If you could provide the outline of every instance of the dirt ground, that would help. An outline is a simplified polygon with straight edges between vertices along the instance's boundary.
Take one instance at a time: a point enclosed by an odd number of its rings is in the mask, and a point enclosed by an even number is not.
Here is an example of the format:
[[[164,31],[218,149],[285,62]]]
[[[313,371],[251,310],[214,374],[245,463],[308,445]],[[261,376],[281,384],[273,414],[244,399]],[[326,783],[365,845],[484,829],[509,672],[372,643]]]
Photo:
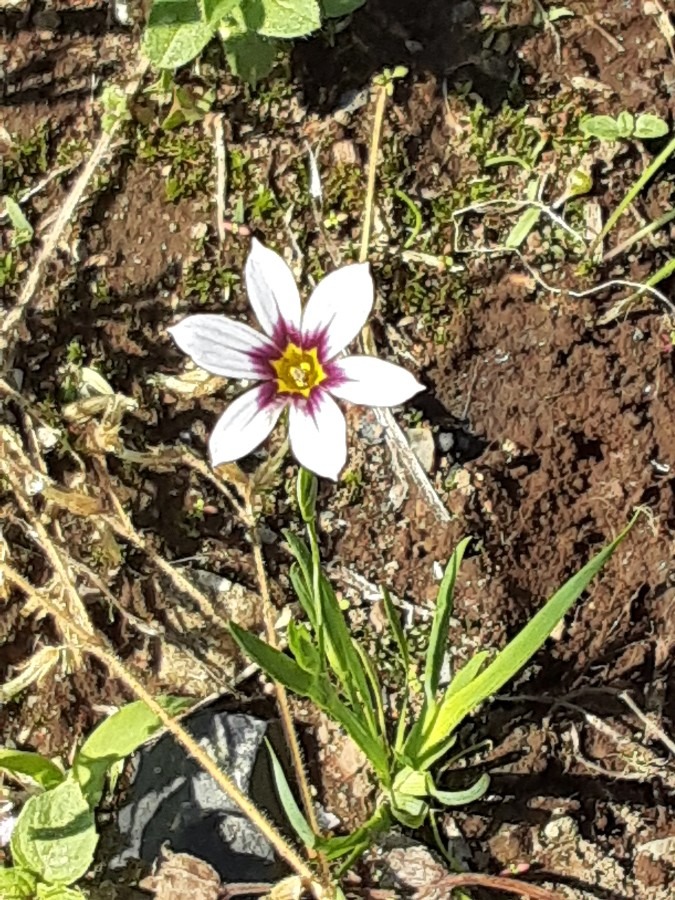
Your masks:
[[[654,112],[673,124],[675,65],[665,3],[629,0],[566,4],[570,16],[544,18],[545,2],[484,3],[371,0],[343,32],[299,42],[276,74],[254,90],[237,83],[221,70],[217,48],[209,52],[198,77],[179,77],[193,92],[213,89],[228,155],[227,220],[246,225],[217,239],[213,120],[162,132],[156,92],[137,93],[128,122],[60,242],[40,292],[27,311],[14,362],[23,394],[50,424],[59,422],[81,366],[93,366],[136,407],[125,414],[118,448],[94,446],[89,423],[70,424],[68,433],[94,486],[117,494],[146,545],[142,548],[67,510],[58,516],[62,539],[109,582],[115,608],[90,588],[84,597],[88,612],[125,659],[158,691],[186,685],[196,697],[209,692],[214,670],[226,685],[239,669],[223,624],[185,606],[152,563],[155,552],[184,571],[207,570],[256,591],[245,531],[203,472],[179,462],[137,463],[152,448],[175,448],[204,458],[207,434],[232,390],[221,383],[188,393],[178,380],[186,365],[164,328],[189,311],[248,312],[241,274],[251,231],[283,251],[296,243],[305,280],[356,254],[374,107],[360,92],[383,66],[407,65],[386,114],[371,262],[379,293],[373,329],[379,353],[413,369],[428,389],[396,416],[404,429],[433,447],[429,477],[452,519],[441,523],[412,484],[403,489],[382,433],[367,413],[351,409],[349,476],[338,486],[321,485],[323,555],[363,640],[375,649],[383,618],[368,586],[384,582],[411,608],[411,632],[423,643],[441,567],[463,535],[474,537],[459,583],[450,636],[451,661],[503,644],[553,592],[621,529],[638,506],[646,511],[609,566],[522,677],[465,728],[464,744],[488,742],[471,762],[494,776],[487,798],[441,821],[441,832],[462,847],[472,870],[496,873],[524,863],[563,896],[607,900],[674,896],[675,776],[671,735],[675,734],[675,358],[669,309],[649,294],[617,308],[632,290],[607,281],[643,282],[668,260],[673,224],[613,255],[636,230],[671,209],[675,169],[672,159],[640,194],[593,258],[544,214],[515,254],[502,248],[519,212],[479,204],[524,196],[536,175],[543,204],[556,206],[574,169],[589,171],[591,190],[555,208],[579,234],[607,217],[668,140],[592,143],[579,136],[580,115]],[[40,245],[99,132],[101,85],[130,80],[136,69],[141,5],[130,4],[135,27],[121,26],[103,3],[45,0],[0,13],[0,153],[0,193],[20,194],[59,170],[24,206],[36,238],[13,252],[13,274],[0,289],[3,311],[14,305]],[[72,673],[54,672],[0,709],[1,740],[64,757],[123,693],[99,666]],[[299,705],[308,744],[317,749],[322,801],[349,826],[367,812],[371,786],[358,761],[318,717]],[[0,610],[0,677],[6,682],[41,647],[61,640],[51,621],[24,614],[22,597],[9,594]],[[280,532],[295,515],[286,491],[294,470],[290,458],[266,507],[267,555],[279,605],[290,599]],[[8,493],[0,496],[3,530],[14,559],[36,585],[49,576]],[[62,447],[45,454],[49,475],[70,488],[81,483],[74,458]],[[318,156],[325,190],[318,214],[307,194],[306,150],[311,144]],[[1,413],[28,440],[24,413],[8,400]],[[666,299],[672,297],[672,277],[658,284]],[[9,251],[8,231],[0,234],[0,252]]]

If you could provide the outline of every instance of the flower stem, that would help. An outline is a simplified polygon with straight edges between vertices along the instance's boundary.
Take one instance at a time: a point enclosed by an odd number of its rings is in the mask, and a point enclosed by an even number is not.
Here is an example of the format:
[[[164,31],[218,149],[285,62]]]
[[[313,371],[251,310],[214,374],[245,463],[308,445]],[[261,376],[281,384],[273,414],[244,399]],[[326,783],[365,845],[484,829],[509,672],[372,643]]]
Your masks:
[[[373,216],[373,208],[377,167],[379,147],[381,138],[383,120],[387,97],[387,90],[383,84],[378,87],[379,92],[376,105],[370,152],[367,188],[364,213],[364,219],[361,244],[359,256],[359,262],[363,263],[367,261],[368,256]]]
[[[283,730],[289,749],[306,818],[314,834],[320,835],[318,823],[300,748],[293,722],[288,696],[285,687],[275,680],[274,685]],[[265,630],[268,644],[275,649],[279,649],[275,625],[275,610],[271,600],[259,533],[255,523],[255,514],[252,497],[249,496],[247,504],[247,516],[249,523],[256,573],[261,595]],[[329,882],[329,873],[326,861],[322,854],[316,854],[325,880]]]

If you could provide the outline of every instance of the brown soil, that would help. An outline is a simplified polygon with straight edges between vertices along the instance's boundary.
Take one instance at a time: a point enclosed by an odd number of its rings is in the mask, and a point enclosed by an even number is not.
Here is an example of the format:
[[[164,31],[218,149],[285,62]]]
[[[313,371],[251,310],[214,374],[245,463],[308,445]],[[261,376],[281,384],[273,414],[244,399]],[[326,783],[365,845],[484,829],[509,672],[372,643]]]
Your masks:
[[[433,481],[454,518],[441,526],[412,486],[401,505],[391,500],[397,482],[386,447],[363,411],[350,411],[352,483],[322,487],[324,556],[351,605],[354,625],[368,643],[382,630],[377,605],[341,580],[348,570],[414,603],[421,642],[437,587],[437,568],[466,533],[474,537],[457,594],[449,644],[455,664],[479,648],[499,647],[572,574],[623,527],[638,505],[647,512],[605,571],[511,692],[482,711],[461,735],[467,745],[489,738],[491,748],[473,761],[494,774],[489,797],[441,823],[449,835],[458,828],[474,869],[493,873],[524,862],[572,898],[672,897],[675,781],[669,750],[658,735],[675,733],[672,654],[675,641],[675,359],[667,316],[648,299],[604,325],[597,321],[624,294],[616,287],[583,299],[569,295],[614,278],[644,280],[667,260],[668,232],[586,272],[573,252],[551,265],[544,226],[522,246],[526,267],[514,255],[456,254],[452,272],[403,260],[401,235],[410,224],[390,199],[397,187],[419,202],[428,239],[414,246],[433,256],[453,252],[452,220],[434,221],[430,208],[481,173],[467,137],[467,108],[481,99],[494,116],[506,97],[562,136],[579,109],[600,113],[650,111],[672,119],[675,65],[655,16],[640,4],[609,0],[600,9],[570,0],[574,15],[545,27],[528,1],[509,4],[503,20],[491,4],[427,2],[371,0],[328,51],[322,36],[298,45],[293,53],[294,91],[275,81],[253,93],[206,66],[218,92],[214,110],[227,113],[227,152],[251,158],[244,181],[231,174],[228,214],[244,201],[248,226],[279,248],[289,243],[278,216],[270,223],[251,200],[259,183],[270,186],[280,209],[298,201],[291,227],[313,270],[332,265],[307,200],[304,169],[296,160],[308,140],[319,147],[328,198],[346,216],[332,240],[344,249],[357,240],[372,108],[368,103],[346,121],[333,114],[345,91],[363,86],[383,65],[407,64],[412,73],[398,86],[387,117],[381,174],[382,199],[371,264],[382,296],[374,327],[381,354],[416,367],[429,388],[400,419],[431,431],[436,447]],[[210,427],[229,393],[188,396],[152,381],[154,375],[178,376],[185,365],[163,328],[190,310],[247,313],[245,294],[238,281],[249,240],[240,232],[221,247],[216,239],[212,137],[202,124],[188,130],[198,161],[178,163],[155,128],[138,127],[76,217],[29,315],[15,365],[23,372],[25,397],[58,410],[71,343],[139,408],[124,419],[123,444],[142,453],[152,445],[188,446],[202,456]],[[99,114],[90,94],[91,77],[123,82],[133,69],[137,33],[111,23],[102,3],[32,3],[27,14],[0,13],[7,36],[0,124],[18,140],[46,127],[45,162],[8,150],[13,189],[29,187],[55,166],[64,141],[93,139]],[[161,555],[256,588],[244,530],[206,480],[183,466],[153,473],[108,456],[106,467],[135,524]],[[71,676],[52,675],[0,711],[2,740],[65,757],[107,705],[124,696],[97,666]],[[232,676],[231,647],[221,625],[184,619],[145,555],[127,547],[123,565],[109,567],[110,586],[126,612],[161,631],[170,646],[188,645],[194,658]],[[324,802],[348,824],[357,823],[367,810],[370,786],[360,761],[310,710],[299,709],[317,753]],[[130,664],[147,673],[152,688],[172,689],[160,644],[91,594],[90,613]],[[595,160],[591,202],[607,216],[663,143],[627,144]],[[11,596],[0,614],[3,682],[39,647],[58,638],[50,623],[21,615],[22,598]],[[613,231],[607,250],[671,207],[672,160]],[[281,485],[268,509],[269,563],[281,601],[288,597],[280,530],[294,515]],[[47,575],[6,496],[7,540],[29,576],[37,583]],[[73,182],[69,172],[36,196],[26,208],[39,238]],[[475,214],[467,219],[464,246],[498,246],[511,225]],[[206,176],[173,202],[166,199],[167,172],[175,166],[179,180],[201,165]],[[539,165],[554,181],[548,201],[562,192],[561,144],[546,147]],[[501,196],[523,196],[518,169],[492,169]],[[67,537],[86,559],[92,531],[63,516]],[[50,473],[70,485],[75,471],[67,455],[49,457]],[[341,185],[354,171],[337,163],[347,148],[357,162],[354,205]],[[653,725],[645,724],[620,700],[626,690]],[[100,460],[87,460],[93,484],[103,484]],[[19,250],[20,264],[30,267],[34,246]],[[136,114],[155,113],[152,99],[141,99]],[[16,283],[0,300],[9,309],[19,288]],[[470,80],[473,94],[462,100],[461,87]],[[192,514],[198,498],[206,500],[202,515]],[[672,279],[658,286],[671,297]]]

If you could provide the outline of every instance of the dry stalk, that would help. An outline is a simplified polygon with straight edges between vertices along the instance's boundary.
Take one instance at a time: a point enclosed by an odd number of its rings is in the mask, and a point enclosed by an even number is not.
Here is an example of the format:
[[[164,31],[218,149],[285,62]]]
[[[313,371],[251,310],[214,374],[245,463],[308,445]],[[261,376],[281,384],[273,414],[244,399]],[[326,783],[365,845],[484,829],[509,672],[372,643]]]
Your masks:
[[[417,891],[414,896],[414,900],[422,900],[426,897],[441,896],[441,892],[446,892],[449,897],[452,890],[465,887],[480,887],[518,895],[529,900],[562,900],[561,895],[529,883],[522,880],[504,876],[496,876],[468,873],[461,873],[443,878],[432,887]]]

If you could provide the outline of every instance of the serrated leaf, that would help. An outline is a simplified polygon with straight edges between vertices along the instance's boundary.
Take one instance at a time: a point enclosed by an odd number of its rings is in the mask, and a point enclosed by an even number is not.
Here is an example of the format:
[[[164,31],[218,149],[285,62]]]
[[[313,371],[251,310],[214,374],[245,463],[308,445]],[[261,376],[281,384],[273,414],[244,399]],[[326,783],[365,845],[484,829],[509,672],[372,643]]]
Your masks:
[[[366,0],[322,0],[322,9],[323,13],[326,18],[334,18],[348,15],[365,4]]]
[[[305,36],[320,28],[321,24],[321,13],[318,0],[262,0],[263,19],[258,29],[258,33],[264,36],[276,38],[290,39]]]
[[[0,748],[0,769],[15,774],[29,777],[38,785],[46,790],[54,788],[64,780],[65,776],[61,769],[53,762],[37,753],[4,748]]]
[[[78,752],[73,763],[72,772],[92,808],[99,802],[108,771],[112,765],[128,756],[149,739],[161,728],[161,723],[152,711],[140,700],[129,704],[112,715],[98,726],[87,739]],[[176,715],[193,705],[191,700],[169,696],[160,697],[156,700],[168,714]]]
[[[14,861],[47,882],[67,885],[81,878],[91,866],[98,838],[93,815],[78,784],[69,779],[52,790],[30,798],[21,811],[12,834],[10,845]]]
[[[32,900],[35,893],[36,879],[33,874],[22,869],[12,867],[10,868],[0,868],[0,897],[4,900]]]
[[[277,43],[250,32],[230,36],[225,43],[225,51],[228,64],[235,75],[255,87],[258,82],[270,73],[275,64],[279,48]]]
[[[587,116],[581,119],[579,125],[582,132],[588,136],[597,138],[608,141],[617,141],[619,134],[619,129],[614,118],[607,115],[600,115],[598,116]]]
[[[637,117],[634,130],[634,137],[641,139],[653,139],[661,137],[667,134],[669,130],[667,122],[657,116],[650,114],[642,114]]]
[[[161,69],[175,69],[191,61],[202,51],[215,32],[215,26],[205,19],[205,15],[198,0],[155,0],[149,18],[143,39],[142,50],[152,64]]]

